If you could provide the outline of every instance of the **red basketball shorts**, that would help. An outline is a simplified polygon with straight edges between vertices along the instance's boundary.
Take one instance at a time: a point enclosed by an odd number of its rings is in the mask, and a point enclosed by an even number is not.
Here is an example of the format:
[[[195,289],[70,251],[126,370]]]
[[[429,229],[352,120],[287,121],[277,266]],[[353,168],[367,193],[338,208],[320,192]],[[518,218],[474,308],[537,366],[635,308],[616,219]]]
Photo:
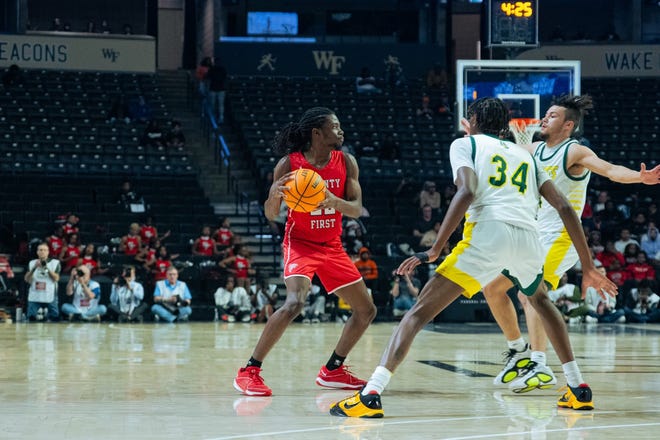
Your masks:
[[[283,278],[286,279],[295,276],[302,276],[307,278],[311,281],[315,273],[329,294],[337,290],[360,281],[362,277],[354,264],[344,250],[340,238],[339,237],[329,242],[319,243],[295,239],[284,240],[283,247],[284,271]]]

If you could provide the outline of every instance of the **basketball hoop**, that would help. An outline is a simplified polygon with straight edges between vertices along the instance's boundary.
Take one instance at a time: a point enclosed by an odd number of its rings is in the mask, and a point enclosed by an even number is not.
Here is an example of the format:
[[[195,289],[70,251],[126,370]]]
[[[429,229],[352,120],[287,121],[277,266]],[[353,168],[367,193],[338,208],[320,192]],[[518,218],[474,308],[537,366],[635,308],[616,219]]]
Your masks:
[[[539,131],[541,122],[539,119],[531,118],[512,118],[509,123],[509,127],[515,138],[517,144],[531,144],[534,133]]]

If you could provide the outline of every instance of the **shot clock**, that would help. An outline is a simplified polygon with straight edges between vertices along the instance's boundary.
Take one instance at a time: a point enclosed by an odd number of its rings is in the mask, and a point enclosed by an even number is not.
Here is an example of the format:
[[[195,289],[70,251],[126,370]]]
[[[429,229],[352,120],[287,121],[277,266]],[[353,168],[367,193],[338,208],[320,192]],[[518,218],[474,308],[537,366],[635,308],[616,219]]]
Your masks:
[[[489,0],[487,8],[488,30],[488,47],[501,46],[538,46],[538,0],[526,1],[509,1]]]

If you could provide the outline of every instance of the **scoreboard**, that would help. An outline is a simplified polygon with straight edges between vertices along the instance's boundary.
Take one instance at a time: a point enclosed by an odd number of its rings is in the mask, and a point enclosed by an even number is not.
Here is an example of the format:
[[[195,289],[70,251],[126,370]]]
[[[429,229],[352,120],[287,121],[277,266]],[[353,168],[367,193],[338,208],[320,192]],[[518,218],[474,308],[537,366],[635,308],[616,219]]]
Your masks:
[[[487,7],[488,33],[488,47],[497,47],[506,46],[513,47],[538,46],[538,0],[526,1],[511,1],[489,0]]]

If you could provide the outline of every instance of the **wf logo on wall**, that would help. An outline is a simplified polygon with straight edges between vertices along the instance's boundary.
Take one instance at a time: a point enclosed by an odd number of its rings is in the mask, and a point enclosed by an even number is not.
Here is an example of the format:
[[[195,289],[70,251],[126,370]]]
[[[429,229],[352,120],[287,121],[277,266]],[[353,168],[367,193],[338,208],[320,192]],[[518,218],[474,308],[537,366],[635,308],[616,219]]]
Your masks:
[[[330,75],[337,75],[342,67],[346,59],[344,56],[335,55],[333,51],[318,51],[314,50],[316,51],[312,51],[317,70],[323,69],[328,70]]]
[[[120,52],[113,50],[115,49],[109,48],[103,48],[102,51],[102,55],[104,59],[109,60],[113,63],[115,63],[120,54]]]

